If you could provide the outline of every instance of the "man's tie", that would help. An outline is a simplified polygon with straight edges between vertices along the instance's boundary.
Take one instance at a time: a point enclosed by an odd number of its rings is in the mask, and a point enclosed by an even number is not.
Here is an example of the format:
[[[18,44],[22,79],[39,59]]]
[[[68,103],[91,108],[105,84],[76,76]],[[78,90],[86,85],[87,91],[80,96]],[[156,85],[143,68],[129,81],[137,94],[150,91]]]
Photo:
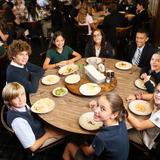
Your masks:
[[[138,54],[136,60],[135,59],[135,64],[138,65],[140,60],[141,54],[141,53],[140,49],[136,49],[138,50]]]

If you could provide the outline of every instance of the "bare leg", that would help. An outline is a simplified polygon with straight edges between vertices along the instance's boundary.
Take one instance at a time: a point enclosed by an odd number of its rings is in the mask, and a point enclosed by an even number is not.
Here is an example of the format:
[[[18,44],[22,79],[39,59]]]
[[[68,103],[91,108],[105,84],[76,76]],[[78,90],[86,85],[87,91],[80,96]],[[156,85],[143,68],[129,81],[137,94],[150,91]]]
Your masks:
[[[68,143],[66,147],[65,148],[63,155],[63,159],[66,160],[70,160],[74,159],[76,153],[79,148],[78,146],[72,143]]]

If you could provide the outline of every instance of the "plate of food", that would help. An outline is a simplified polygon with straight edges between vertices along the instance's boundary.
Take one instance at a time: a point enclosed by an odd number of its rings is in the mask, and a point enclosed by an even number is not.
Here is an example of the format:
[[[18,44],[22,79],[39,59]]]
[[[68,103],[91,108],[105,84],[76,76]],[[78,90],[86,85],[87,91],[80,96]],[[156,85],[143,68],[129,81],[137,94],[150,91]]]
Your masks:
[[[41,81],[43,84],[48,85],[52,85],[58,83],[60,81],[60,77],[56,75],[48,75],[44,77],[43,77]]]
[[[53,95],[59,97],[61,97],[67,94],[68,93],[68,89],[64,87],[59,87],[55,88],[52,92]]]
[[[102,62],[102,59],[98,57],[90,57],[86,59],[86,62],[89,64],[98,64]]]
[[[116,63],[115,66],[117,68],[121,70],[128,70],[132,68],[132,64],[128,62],[122,61],[120,61]]]
[[[31,111],[35,113],[42,114],[43,113],[47,113],[51,111],[55,108],[55,103],[52,99],[48,98],[43,98],[39,100],[34,103],[31,107]]]
[[[99,122],[94,120],[94,112],[87,112],[85,113],[84,113],[80,116],[79,121],[79,125],[83,128],[87,130],[90,130],[91,131],[100,129],[103,125],[103,122]]]
[[[69,84],[74,84],[79,82],[80,80],[80,75],[78,74],[74,74],[70,75],[65,78],[65,82]]]
[[[58,72],[60,75],[68,75],[73,73],[77,71],[78,70],[78,66],[75,64],[69,64],[67,65],[66,65],[60,68]]]
[[[146,90],[146,88],[144,84],[144,81],[141,79],[139,78],[135,80],[135,86],[139,88],[139,89]],[[155,86],[155,83],[151,80],[150,80],[153,85]]]
[[[98,94],[101,90],[101,88],[98,84],[94,83],[88,83],[81,85],[79,89],[79,90],[82,95],[89,96],[94,96]]]
[[[149,102],[142,100],[136,100],[132,101],[129,105],[129,109],[134,113],[138,115],[142,115],[143,116],[151,114],[151,113],[153,109]]]

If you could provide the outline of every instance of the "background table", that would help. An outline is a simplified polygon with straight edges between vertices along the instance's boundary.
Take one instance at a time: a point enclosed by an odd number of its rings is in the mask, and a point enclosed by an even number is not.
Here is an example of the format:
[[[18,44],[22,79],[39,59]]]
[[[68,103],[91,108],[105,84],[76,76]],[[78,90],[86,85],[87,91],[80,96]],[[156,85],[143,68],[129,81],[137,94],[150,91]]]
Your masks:
[[[63,97],[54,97],[52,94],[52,90],[57,87],[59,86],[63,86],[65,85],[64,80],[65,76],[61,76],[61,79],[59,83],[54,85],[49,86],[41,84],[41,82],[39,83],[39,87],[37,93],[31,95],[30,98],[31,104],[32,104],[41,98],[46,98],[46,97],[50,98],[54,100],[56,104],[56,106],[54,110],[46,114],[41,114],[39,115],[43,120],[56,127],[62,129],[66,131],[82,134],[95,134],[95,132],[86,131],[80,127],[78,122],[79,118],[82,114],[86,112],[91,111],[88,105],[89,102],[94,99],[97,99],[97,97],[92,97],[78,96],[71,93],[69,93]],[[135,93],[137,89],[134,85],[134,81],[139,77],[140,68],[133,66],[131,70],[127,70],[125,71],[115,68],[115,63],[119,61],[120,60],[113,59],[109,59],[105,58],[104,61],[106,68],[106,69],[110,69],[114,71],[115,72],[115,76],[117,80],[117,87],[113,90],[117,93],[122,97],[125,103],[126,106],[127,104],[125,98],[127,97],[129,93],[133,94]],[[45,75],[52,74],[58,74],[58,70],[56,69],[52,69],[54,70],[47,70],[45,74]],[[85,59],[82,59],[77,62],[77,64],[86,64]]]

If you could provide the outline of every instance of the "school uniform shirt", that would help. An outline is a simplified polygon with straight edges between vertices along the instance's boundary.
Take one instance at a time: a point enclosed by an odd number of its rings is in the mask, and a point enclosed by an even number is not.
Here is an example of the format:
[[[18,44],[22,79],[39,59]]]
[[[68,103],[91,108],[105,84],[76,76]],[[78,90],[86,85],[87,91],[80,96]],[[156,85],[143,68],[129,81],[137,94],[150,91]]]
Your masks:
[[[15,111],[11,108],[10,107],[7,113],[7,121],[10,126],[11,126],[14,131],[15,134],[24,148],[28,148],[32,146],[35,143],[36,139],[40,138],[44,133],[44,129],[43,129],[41,124],[38,120],[34,119],[30,112],[30,109],[28,105],[25,106],[21,108],[16,108],[16,111]],[[35,128],[32,128],[33,126]],[[32,124],[32,127],[31,126]]]
[[[71,54],[72,56],[73,51],[74,50],[70,47],[66,45],[65,45],[62,52],[63,53],[59,53],[56,48],[52,49],[49,49],[47,52],[47,53],[46,57],[50,58],[51,62],[50,60],[50,64],[58,63],[59,62],[70,59]]]
[[[17,82],[24,86],[25,89],[27,93],[35,93],[37,91],[39,83],[39,79],[43,76],[44,72],[44,69],[43,71],[42,67],[35,65],[31,63],[27,62],[28,63],[24,66],[19,65],[13,61],[10,61],[12,62],[8,65],[7,70],[6,77],[7,83],[12,82]]]
[[[156,127],[144,130],[143,133],[143,141],[146,146],[150,149],[152,149],[152,148],[155,144],[154,140],[155,140],[160,133],[160,110],[156,111],[157,110],[154,110],[151,115],[149,119]]]
[[[156,73],[155,71],[151,73],[151,80],[148,81],[144,83],[145,87],[146,87],[148,92],[151,93],[153,93],[156,85],[160,82],[160,72]],[[154,85],[151,81],[152,80],[152,78],[155,83]]]
[[[123,121],[113,126],[107,126],[103,127],[100,131],[95,137],[92,143],[92,147],[94,148],[95,152],[96,155],[102,160],[126,160],[128,159],[129,147],[128,133],[126,127],[125,122]]]
[[[89,41],[86,46],[85,49],[85,53],[84,57],[94,57],[92,56],[100,57],[109,58],[113,58],[112,46],[107,42],[105,44],[105,48],[103,51],[102,49],[98,50],[95,49],[95,45],[93,49],[93,47],[90,40]]]

